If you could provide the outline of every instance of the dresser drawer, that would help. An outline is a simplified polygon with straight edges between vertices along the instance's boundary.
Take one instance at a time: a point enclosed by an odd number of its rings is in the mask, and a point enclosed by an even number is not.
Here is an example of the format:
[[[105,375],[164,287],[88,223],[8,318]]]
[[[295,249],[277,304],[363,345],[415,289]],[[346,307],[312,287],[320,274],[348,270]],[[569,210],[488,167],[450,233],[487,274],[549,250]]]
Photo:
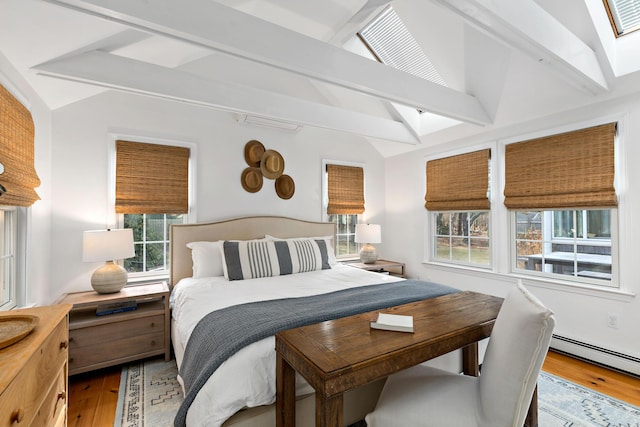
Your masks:
[[[60,371],[56,380],[49,391],[32,424],[32,427],[47,427],[66,424],[60,422],[61,417],[66,417],[67,399],[67,382],[66,369],[62,368]]]
[[[121,340],[128,338],[137,337],[144,335],[164,332],[164,315],[157,315],[120,321],[76,329],[72,329],[69,333],[69,341],[70,349],[74,349],[82,347],[94,346],[97,347],[104,344]]]
[[[63,320],[54,330],[44,342],[42,346],[31,357],[25,366],[4,391],[0,403],[0,427],[6,427],[18,425],[30,425],[36,417],[45,400],[46,395],[54,383],[60,385],[60,375],[64,378],[62,383],[66,400],[66,380],[64,367],[67,360],[67,323]]]
[[[164,353],[165,345],[165,338],[164,331],[157,333],[131,337],[109,342],[104,341],[94,345],[72,348],[69,354],[69,371],[72,373],[78,373],[93,365],[110,364],[120,363],[156,354],[160,354]]]

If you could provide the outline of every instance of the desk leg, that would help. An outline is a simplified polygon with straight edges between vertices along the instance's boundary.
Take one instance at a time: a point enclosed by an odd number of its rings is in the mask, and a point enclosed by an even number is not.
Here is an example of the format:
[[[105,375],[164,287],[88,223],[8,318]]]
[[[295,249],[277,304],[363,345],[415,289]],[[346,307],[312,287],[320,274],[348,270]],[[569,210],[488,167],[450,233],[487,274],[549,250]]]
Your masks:
[[[477,342],[464,347],[463,348],[462,360],[463,366],[463,374],[471,376],[479,376],[478,346]]]
[[[343,395],[339,394],[331,397],[322,396],[320,392],[316,391],[316,427],[343,427]]]
[[[296,418],[295,415],[295,371],[281,355],[277,353],[276,368],[276,427],[294,427]]]
[[[538,427],[538,388],[536,384],[528,412],[524,423],[524,427]]]

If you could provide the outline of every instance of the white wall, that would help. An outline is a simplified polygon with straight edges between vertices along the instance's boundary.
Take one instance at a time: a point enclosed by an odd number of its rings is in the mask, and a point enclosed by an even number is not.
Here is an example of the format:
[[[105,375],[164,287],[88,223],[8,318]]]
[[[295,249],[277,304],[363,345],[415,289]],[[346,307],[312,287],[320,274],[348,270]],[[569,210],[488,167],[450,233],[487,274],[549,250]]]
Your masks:
[[[386,238],[380,253],[387,258],[406,262],[408,275],[451,285],[461,288],[503,296],[516,281],[516,276],[509,274],[509,224],[507,211],[502,204],[502,186],[495,188],[491,214],[499,219],[492,223],[494,265],[492,271],[445,267],[425,262],[425,244],[426,212],[424,206],[426,156],[446,156],[449,150],[488,144],[498,147],[503,143],[518,137],[593,121],[623,119],[622,149],[619,153],[618,181],[620,234],[619,251],[621,288],[623,293],[597,291],[564,286],[545,281],[524,279],[524,284],[557,314],[556,334],[640,359],[640,334],[637,327],[640,323],[640,299],[634,295],[640,293],[640,276],[637,269],[637,245],[640,240],[640,229],[637,218],[640,207],[640,169],[636,165],[640,158],[640,98],[637,94],[618,101],[612,101],[503,129],[489,129],[464,139],[446,141],[436,147],[386,159]],[[607,313],[618,313],[620,320],[619,330],[606,327]],[[493,151],[494,158],[501,153],[499,149]],[[640,363],[632,368],[640,372]]]
[[[34,143],[35,157],[34,162],[41,184],[36,190],[40,198],[28,211],[26,269],[25,281],[27,285],[25,289],[18,290],[25,305],[39,305],[49,303],[52,297],[49,274],[50,270],[50,232],[51,196],[51,112],[37,94],[8,61],[0,51],[0,82],[16,96],[30,110],[35,126],[35,136]]]
[[[296,133],[292,133],[237,124],[232,114],[175,102],[116,92],[109,92],[57,110],[53,113],[52,180],[53,186],[52,221],[51,282],[54,293],[90,290],[90,275],[97,265],[80,261],[82,231],[107,227],[113,214],[108,195],[109,162],[108,157],[109,134],[118,133],[194,143],[197,151],[195,204],[198,221],[208,221],[248,215],[277,215],[317,221],[322,220],[322,180],[321,163],[323,158],[364,163],[366,174],[366,220],[381,222],[384,218],[384,160],[364,139],[351,135],[307,127]],[[295,180],[296,190],[292,199],[282,200],[276,195],[272,181],[265,178],[263,188],[257,193],[248,193],[241,188],[240,175],[246,165],[243,152],[245,143],[252,139],[258,139],[269,149],[279,150],[285,161],[285,172]]]

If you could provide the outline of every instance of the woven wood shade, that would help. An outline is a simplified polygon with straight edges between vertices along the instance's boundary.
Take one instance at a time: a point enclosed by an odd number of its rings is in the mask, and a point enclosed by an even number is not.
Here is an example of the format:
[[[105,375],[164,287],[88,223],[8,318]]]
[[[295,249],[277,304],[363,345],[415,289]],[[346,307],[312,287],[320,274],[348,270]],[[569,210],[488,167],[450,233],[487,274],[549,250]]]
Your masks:
[[[7,89],[0,85],[0,161],[4,167],[4,171],[0,176],[0,184],[5,188],[6,192],[0,196],[0,205],[29,207],[40,198],[34,189],[40,185],[40,180],[35,170],[34,163],[34,123],[30,113]]]
[[[327,164],[328,182],[328,201],[327,214],[361,214],[365,211],[364,198],[364,175],[363,168],[357,167]]]
[[[188,212],[188,168],[190,152],[189,148],[117,140],[116,145],[116,213],[138,214],[142,213],[151,214],[165,213],[170,214],[182,214]]]
[[[490,149],[429,161],[426,165],[426,173],[427,189],[425,197],[425,208],[429,210],[442,211],[486,210],[490,210],[490,202],[487,194],[489,186],[489,169]]]
[[[616,123],[611,123],[594,127],[508,145],[505,152],[505,207],[512,209],[551,209],[601,207],[616,207],[617,203],[614,185],[614,140],[616,129]]]

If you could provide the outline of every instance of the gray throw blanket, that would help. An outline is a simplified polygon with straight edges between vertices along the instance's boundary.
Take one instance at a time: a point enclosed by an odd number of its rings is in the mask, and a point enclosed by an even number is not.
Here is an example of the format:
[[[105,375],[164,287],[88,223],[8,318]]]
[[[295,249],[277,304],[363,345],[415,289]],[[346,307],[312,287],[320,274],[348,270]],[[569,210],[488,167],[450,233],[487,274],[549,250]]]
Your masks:
[[[179,427],[185,426],[188,409],[198,393],[213,373],[223,362],[245,346],[271,336],[280,331],[320,322],[426,299],[457,292],[457,289],[434,283],[415,280],[405,281],[353,288],[319,295],[249,303],[225,308],[208,314],[195,327],[187,344],[180,372],[186,391],[184,400],[174,420],[174,426]]]

